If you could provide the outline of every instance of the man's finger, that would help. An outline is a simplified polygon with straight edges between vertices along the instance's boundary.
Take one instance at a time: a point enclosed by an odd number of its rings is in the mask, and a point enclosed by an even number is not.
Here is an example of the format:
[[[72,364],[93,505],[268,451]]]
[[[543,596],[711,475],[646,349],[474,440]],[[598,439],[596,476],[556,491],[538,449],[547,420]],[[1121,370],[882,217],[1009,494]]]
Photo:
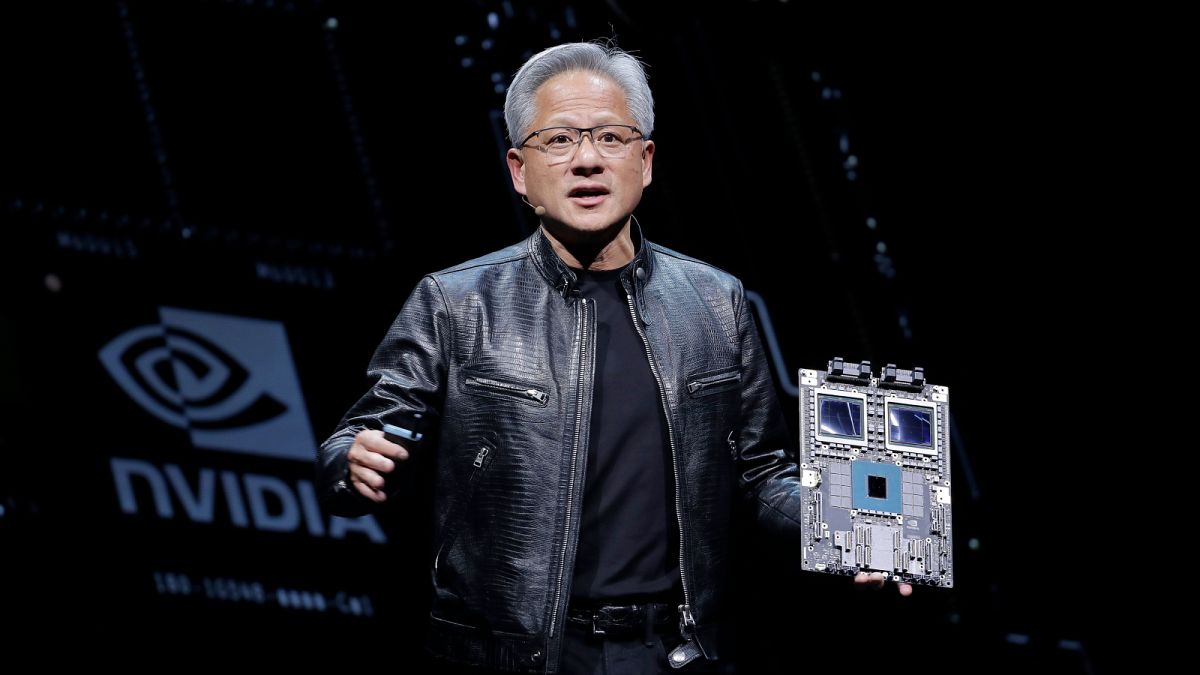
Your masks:
[[[858,572],[855,577],[854,582],[865,587],[876,589],[882,587],[884,583],[884,578],[882,574],[877,572],[869,574],[862,572]]]
[[[403,445],[391,442],[384,437],[384,433],[380,430],[365,430],[358,435],[357,439],[367,450],[401,461],[409,459],[409,452]]]
[[[352,483],[359,493],[377,503],[381,503],[387,499],[386,493],[381,490],[376,490],[357,479],[352,478]]]
[[[883,573],[878,572],[868,573],[860,572],[855,575],[854,580],[856,587],[867,588],[874,590],[883,588],[886,582]],[[912,595],[913,589],[911,584],[903,582],[896,582],[898,590],[901,596],[907,597]]]
[[[395,468],[396,462],[389,458],[363,447],[360,449],[352,448],[348,456],[351,463],[371,469],[378,473],[389,473]]]
[[[367,488],[377,492],[383,490],[386,483],[384,478],[379,474],[368,468],[352,463],[350,466],[350,475],[352,479],[361,483]]]

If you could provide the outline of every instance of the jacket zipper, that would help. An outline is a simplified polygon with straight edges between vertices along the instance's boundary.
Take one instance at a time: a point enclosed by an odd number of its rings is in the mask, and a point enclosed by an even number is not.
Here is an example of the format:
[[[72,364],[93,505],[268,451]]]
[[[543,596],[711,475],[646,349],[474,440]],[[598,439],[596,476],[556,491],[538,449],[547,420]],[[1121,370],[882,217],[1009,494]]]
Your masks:
[[[473,469],[463,494],[459,500],[452,506],[452,510],[447,519],[447,527],[452,528],[443,538],[435,556],[432,567],[435,582],[441,555],[457,534],[458,527],[453,523],[459,516],[459,512],[466,507],[473,496],[475,485],[488,462],[488,458],[495,453],[486,445],[482,445],[477,453],[472,463]]]
[[[663,384],[659,371],[652,355],[648,341],[637,316],[632,297],[626,292],[627,303],[636,329],[642,341],[651,369],[659,388],[660,397],[668,429],[668,435],[672,458],[672,466],[674,475],[675,505],[680,538],[679,557],[680,572],[684,595],[684,605],[680,607],[681,625],[685,638],[690,639],[695,623],[691,611],[691,599],[684,557],[686,539],[681,506],[678,465],[673,427]]]
[[[695,380],[687,384],[689,393],[694,394],[699,391],[708,387],[726,383],[732,381],[740,380],[740,376],[737,372],[718,376],[714,379]]]
[[[467,384],[481,387],[534,400],[540,404],[545,404],[548,399],[548,395],[544,392],[537,389],[528,388],[491,379],[473,376],[464,379]]]
[[[566,508],[566,525],[563,544],[561,548],[558,576],[549,630],[549,637],[553,637],[557,629],[557,619],[565,575],[566,554],[569,547],[572,512],[572,503],[574,495],[578,451],[581,432],[585,360],[587,355],[587,341],[590,335],[584,328],[587,316],[588,299],[579,299],[577,314],[578,318],[576,335],[580,345],[580,364],[577,391],[575,429],[572,449]]]

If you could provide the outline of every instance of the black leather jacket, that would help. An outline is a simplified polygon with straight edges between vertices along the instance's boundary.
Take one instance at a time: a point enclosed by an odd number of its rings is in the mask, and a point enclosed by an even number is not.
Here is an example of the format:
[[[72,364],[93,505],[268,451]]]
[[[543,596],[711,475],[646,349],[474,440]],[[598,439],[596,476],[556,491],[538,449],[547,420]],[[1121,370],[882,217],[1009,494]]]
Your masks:
[[[526,672],[557,672],[579,526],[590,425],[594,365],[595,303],[573,293],[574,277],[540,229],[523,242],[422,278],[408,299],[369,363],[370,390],[348,411],[334,434],[322,444],[317,464],[319,491],[325,509],[342,516],[362,515],[374,505],[347,483],[346,453],[357,432],[393,421],[398,411],[420,412],[440,423],[440,443],[419,451],[436,452],[435,554],[430,564],[435,592],[427,648],[452,660]],[[734,497],[751,499],[760,525],[798,537],[802,515],[799,478],[791,443],[741,282],[721,269],[644,240],[635,221],[630,232],[638,252],[621,279],[666,411],[676,486],[675,509],[681,535],[680,565],[685,601],[681,631],[715,660],[718,630],[727,613],[726,583],[730,572],[729,528]]]

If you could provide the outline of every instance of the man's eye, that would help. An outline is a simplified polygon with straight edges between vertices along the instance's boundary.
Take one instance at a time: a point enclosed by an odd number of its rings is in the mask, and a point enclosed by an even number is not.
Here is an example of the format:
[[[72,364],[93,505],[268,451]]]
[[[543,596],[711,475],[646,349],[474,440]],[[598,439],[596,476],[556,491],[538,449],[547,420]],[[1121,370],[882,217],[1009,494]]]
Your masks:
[[[606,132],[600,135],[599,141],[605,143],[620,143],[621,139],[616,133],[610,132]]]
[[[557,134],[549,139],[547,142],[548,145],[565,145],[570,144],[573,142],[571,138],[565,134]]]

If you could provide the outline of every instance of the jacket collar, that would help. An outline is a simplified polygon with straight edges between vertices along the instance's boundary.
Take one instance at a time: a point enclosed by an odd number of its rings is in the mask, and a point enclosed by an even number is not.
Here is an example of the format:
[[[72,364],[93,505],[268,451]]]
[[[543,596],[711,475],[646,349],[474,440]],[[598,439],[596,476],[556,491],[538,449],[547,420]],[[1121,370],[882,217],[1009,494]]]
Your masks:
[[[561,260],[544,232],[544,227],[540,226],[528,240],[531,257],[540,273],[565,300],[573,295],[578,280],[574,271]],[[646,241],[636,217],[631,217],[630,234],[636,253],[621,275],[623,283],[635,289],[635,296],[641,301],[642,291],[652,276],[654,265],[654,255],[650,242]]]

